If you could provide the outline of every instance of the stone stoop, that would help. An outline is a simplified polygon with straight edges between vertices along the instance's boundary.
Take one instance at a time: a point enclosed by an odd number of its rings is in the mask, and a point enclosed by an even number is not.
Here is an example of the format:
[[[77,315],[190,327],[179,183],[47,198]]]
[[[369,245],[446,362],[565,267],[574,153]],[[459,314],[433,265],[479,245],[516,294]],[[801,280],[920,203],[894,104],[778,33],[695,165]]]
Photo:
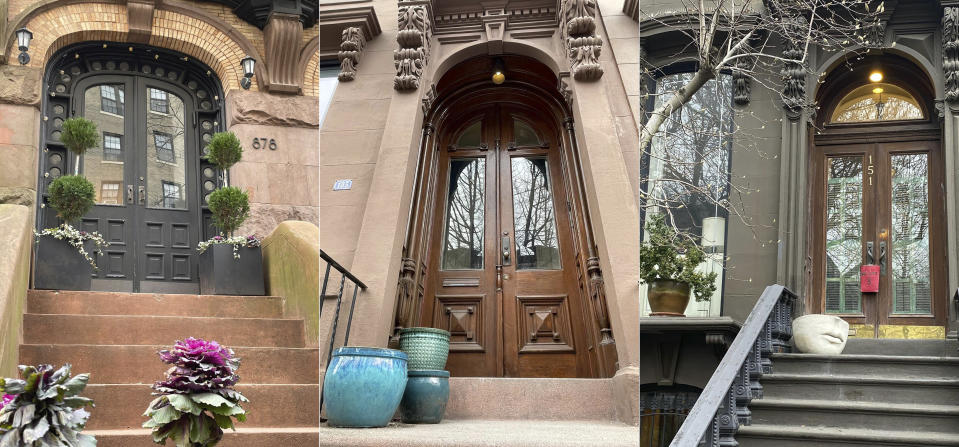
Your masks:
[[[71,362],[73,373],[90,373],[90,383],[81,395],[92,398],[96,404],[85,432],[97,436],[99,447],[154,447],[149,430],[141,428],[144,410],[152,399],[150,385],[163,377],[167,367],[156,354],[157,350],[169,347],[177,340],[192,336],[217,341],[233,349],[241,359],[239,391],[251,400],[242,406],[249,412],[247,421],[235,432],[228,431],[219,447],[295,447],[317,445],[319,418],[319,349],[306,347],[303,320],[283,318],[281,297],[262,297],[120,293],[29,290],[24,320],[23,341],[19,349],[20,364],[48,363],[57,366]]]
[[[451,377],[450,382],[450,396],[444,420],[439,424],[403,424],[397,419],[387,427],[376,429],[347,429],[322,426],[320,432],[321,446],[435,446],[439,447],[520,446],[526,447],[551,446],[636,446],[639,442],[639,427],[616,421],[612,379],[512,378]]]
[[[959,446],[959,357],[927,354],[945,354],[943,341],[909,340],[856,340],[851,353],[835,356],[803,354],[772,354],[772,373],[762,376],[763,397],[752,401],[749,406],[752,416],[752,425],[740,427],[736,437],[741,447],[884,446]]]

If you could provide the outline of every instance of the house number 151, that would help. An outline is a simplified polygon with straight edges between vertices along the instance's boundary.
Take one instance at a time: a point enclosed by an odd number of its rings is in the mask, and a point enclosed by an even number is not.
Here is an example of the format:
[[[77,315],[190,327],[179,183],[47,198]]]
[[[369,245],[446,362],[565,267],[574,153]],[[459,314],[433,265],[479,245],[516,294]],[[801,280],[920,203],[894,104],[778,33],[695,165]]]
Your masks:
[[[268,147],[271,150],[277,150],[277,145],[275,139],[259,138],[254,138],[252,145],[253,149],[257,150]]]
[[[872,155],[869,155],[869,163],[867,167],[867,174],[869,177],[869,185],[872,186],[873,184],[873,178],[874,170],[873,159]]]

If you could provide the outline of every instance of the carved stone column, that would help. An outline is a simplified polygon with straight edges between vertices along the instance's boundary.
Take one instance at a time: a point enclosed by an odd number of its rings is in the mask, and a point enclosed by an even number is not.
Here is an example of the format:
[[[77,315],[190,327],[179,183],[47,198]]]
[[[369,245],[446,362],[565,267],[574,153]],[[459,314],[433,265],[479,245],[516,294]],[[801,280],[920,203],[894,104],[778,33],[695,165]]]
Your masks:
[[[341,71],[338,76],[339,81],[351,81],[355,78],[357,66],[362,52],[366,44],[366,41],[361,29],[358,27],[346,27],[342,33],[342,40],[338,54],[338,58],[341,64]]]
[[[942,22],[943,28],[942,32],[943,50],[943,65],[945,88],[945,96],[947,101],[952,102],[959,100],[959,7],[944,7]]]
[[[943,8],[942,31],[943,53],[943,72],[945,88],[945,102],[940,113],[943,120],[943,150],[945,166],[945,180],[946,216],[947,222],[955,222],[959,216],[959,200],[956,179],[959,163],[956,156],[959,151],[959,7],[948,6]],[[959,286],[959,241],[953,228],[949,228],[947,238],[948,291],[955,291]],[[948,306],[950,314],[948,329],[951,332],[956,330],[957,318],[955,306]]]
[[[431,18],[428,0],[400,0],[398,10],[398,25],[397,42],[400,48],[394,51],[394,62],[396,73],[394,80],[394,89],[399,90],[416,90],[419,86],[419,81],[428,62],[430,51],[430,40],[432,33]]]
[[[264,29],[265,59],[264,70],[268,91],[275,92],[296,93],[302,88],[298,84],[297,73],[299,50],[302,42],[303,26],[298,15],[277,13],[272,13]]]
[[[563,0],[561,14],[562,37],[570,64],[570,70],[577,81],[595,81],[602,77],[603,71],[598,60],[602,48],[603,40],[595,34],[596,26],[595,16],[597,7],[595,0]]]

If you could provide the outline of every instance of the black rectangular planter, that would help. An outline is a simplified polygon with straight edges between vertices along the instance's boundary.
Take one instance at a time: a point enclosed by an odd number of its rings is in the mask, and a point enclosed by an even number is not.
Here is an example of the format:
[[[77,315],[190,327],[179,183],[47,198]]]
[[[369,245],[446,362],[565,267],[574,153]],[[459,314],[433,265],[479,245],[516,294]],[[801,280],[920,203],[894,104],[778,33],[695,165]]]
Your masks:
[[[233,245],[227,244],[213,244],[199,256],[199,268],[200,290],[201,294],[224,295],[265,295],[261,247],[242,247],[238,249],[239,259],[234,258]]]
[[[77,249],[65,241],[56,239],[51,236],[41,236],[36,247],[37,252],[34,282],[34,288],[39,289],[68,290],[88,291],[91,287],[91,276],[93,272],[93,268],[87,260],[79,253]],[[96,255],[86,247],[91,256]]]

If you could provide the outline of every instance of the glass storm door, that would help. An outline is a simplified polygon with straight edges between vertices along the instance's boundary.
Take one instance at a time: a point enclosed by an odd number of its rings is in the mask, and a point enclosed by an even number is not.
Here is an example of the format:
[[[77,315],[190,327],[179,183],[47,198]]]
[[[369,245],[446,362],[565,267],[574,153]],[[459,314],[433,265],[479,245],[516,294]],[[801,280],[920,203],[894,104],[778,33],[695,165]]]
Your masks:
[[[818,249],[814,273],[814,296],[822,312],[840,316],[848,321],[858,337],[907,338],[944,338],[946,291],[942,284],[945,264],[942,233],[941,179],[936,168],[940,164],[938,142],[917,141],[905,143],[877,143],[823,147],[816,175],[819,189],[813,202],[816,207],[818,228],[814,236]],[[860,269],[862,265],[879,265],[878,292],[862,292],[860,286]]]
[[[442,137],[430,254],[430,270],[423,312],[426,325],[448,330],[452,333],[448,369],[456,376],[559,377],[587,376],[583,303],[579,302],[566,192],[560,159],[557,132],[540,119],[519,110],[497,107],[473,116]]]
[[[78,85],[77,91],[82,93],[77,113],[96,123],[100,136],[97,148],[90,149],[83,157],[80,171],[95,185],[96,205],[82,220],[84,229],[101,233],[110,244],[104,256],[99,257],[93,288],[99,290],[182,293],[198,293],[196,247],[199,237],[199,210],[195,191],[196,163],[196,143],[187,128],[192,125],[193,108],[182,99],[191,97],[176,87],[138,77],[117,77],[95,77]]]

